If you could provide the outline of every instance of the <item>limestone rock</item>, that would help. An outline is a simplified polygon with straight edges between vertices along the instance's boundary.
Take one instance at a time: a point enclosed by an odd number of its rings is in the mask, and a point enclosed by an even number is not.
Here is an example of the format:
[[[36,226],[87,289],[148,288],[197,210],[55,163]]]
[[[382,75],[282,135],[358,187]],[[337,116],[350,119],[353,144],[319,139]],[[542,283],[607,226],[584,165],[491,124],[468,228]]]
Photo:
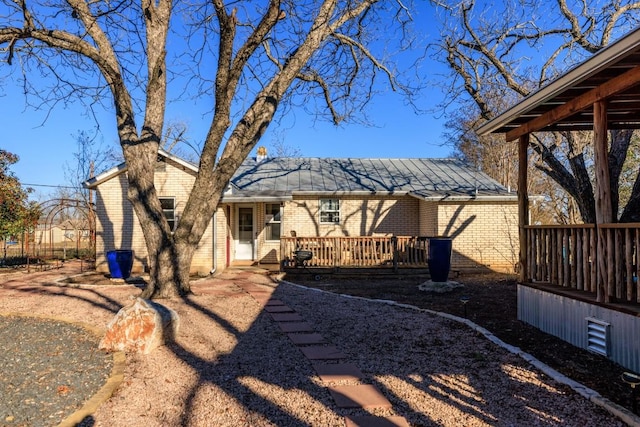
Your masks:
[[[133,304],[122,308],[110,322],[107,326],[107,331],[100,343],[100,348],[109,351],[137,352],[147,354],[156,348],[174,340],[179,326],[179,319],[175,311],[154,302],[137,297]]]
[[[465,286],[457,282],[452,281],[442,282],[434,282],[430,280],[419,285],[418,288],[421,291],[437,293],[447,293],[452,291],[457,288],[463,287]]]

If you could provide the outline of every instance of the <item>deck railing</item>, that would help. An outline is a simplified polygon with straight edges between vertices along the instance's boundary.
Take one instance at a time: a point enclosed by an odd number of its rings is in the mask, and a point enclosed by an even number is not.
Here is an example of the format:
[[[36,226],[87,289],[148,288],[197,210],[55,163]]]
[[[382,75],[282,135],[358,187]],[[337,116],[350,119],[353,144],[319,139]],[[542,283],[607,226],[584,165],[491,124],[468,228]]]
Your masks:
[[[281,254],[284,267],[295,267],[295,251],[300,250],[312,252],[312,257],[305,265],[312,267],[388,267],[409,266],[413,267],[422,266],[426,267],[428,259],[428,237],[405,236],[381,237],[377,236],[363,236],[359,237],[281,237]]]
[[[543,282],[560,287],[590,292],[598,295],[598,276],[603,289],[602,300],[610,301],[640,303],[640,287],[638,281],[640,262],[640,223],[627,224],[601,224],[597,227],[593,224],[564,226],[558,225],[526,226],[528,242],[527,267],[527,278],[533,282]],[[598,253],[598,241],[602,242],[603,255]]]

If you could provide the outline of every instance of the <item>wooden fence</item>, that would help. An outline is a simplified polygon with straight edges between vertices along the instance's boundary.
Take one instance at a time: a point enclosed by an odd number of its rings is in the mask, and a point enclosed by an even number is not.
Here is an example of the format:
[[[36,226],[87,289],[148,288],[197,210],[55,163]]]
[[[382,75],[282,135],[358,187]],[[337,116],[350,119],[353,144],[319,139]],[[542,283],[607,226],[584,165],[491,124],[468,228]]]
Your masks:
[[[309,267],[389,267],[396,268],[400,266],[415,267],[426,267],[429,255],[428,250],[428,237],[408,236],[379,237],[374,236],[365,236],[361,237],[281,237],[281,255],[283,259],[283,267],[296,267],[295,251],[310,251],[313,257],[305,263]]]
[[[527,264],[528,281],[542,282],[561,287],[589,292],[598,293],[598,282],[602,287],[604,300],[609,301],[640,303],[640,287],[638,281],[640,262],[640,223],[631,224],[602,224],[597,227],[593,224],[562,226],[558,225],[526,226],[528,243]],[[602,242],[601,249],[605,253],[598,253],[598,241]]]

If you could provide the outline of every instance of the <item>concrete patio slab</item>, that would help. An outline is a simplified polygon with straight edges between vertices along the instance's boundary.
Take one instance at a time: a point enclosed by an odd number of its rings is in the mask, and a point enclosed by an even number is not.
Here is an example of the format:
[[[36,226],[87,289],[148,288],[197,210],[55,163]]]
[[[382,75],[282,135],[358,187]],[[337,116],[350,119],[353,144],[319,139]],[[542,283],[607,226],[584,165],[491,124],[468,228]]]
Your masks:
[[[300,349],[308,360],[330,360],[343,359],[347,356],[343,353],[336,347],[332,345],[327,346],[318,346],[300,347]]]
[[[314,331],[313,325],[307,322],[282,322],[278,324],[282,332],[288,333],[293,332],[310,332]]]
[[[345,423],[346,427],[410,427],[409,423],[403,417],[397,416],[386,417],[364,416],[347,416],[345,419]]]
[[[343,408],[361,408],[368,409],[381,408],[390,409],[392,406],[385,396],[375,387],[371,385],[347,385],[345,386],[329,386],[328,389],[338,407]]]
[[[338,363],[334,364],[326,363],[314,363],[313,366],[316,372],[323,382],[327,383],[339,381],[356,381],[364,378],[364,376],[358,367],[351,363]]]
[[[291,333],[287,335],[293,343],[297,345],[303,345],[322,344],[326,343],[323,336],[318,333]]]

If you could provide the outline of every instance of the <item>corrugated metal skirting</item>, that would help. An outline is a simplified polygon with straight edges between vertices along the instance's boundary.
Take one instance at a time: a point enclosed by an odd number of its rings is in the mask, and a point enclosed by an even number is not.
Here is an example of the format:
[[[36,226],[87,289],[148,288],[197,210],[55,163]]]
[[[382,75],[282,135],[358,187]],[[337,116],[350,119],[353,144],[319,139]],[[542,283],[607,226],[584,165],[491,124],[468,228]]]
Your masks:
[[[640,372],[640,318],[635,316],[546,292],[523,285],[518,285],[518,318],[523,321],[532,325],[545,332],[558,337],[580,348],[587,349],[587,318],[593,318],[609,324],[609,358],[626,368],[636,373]]]

